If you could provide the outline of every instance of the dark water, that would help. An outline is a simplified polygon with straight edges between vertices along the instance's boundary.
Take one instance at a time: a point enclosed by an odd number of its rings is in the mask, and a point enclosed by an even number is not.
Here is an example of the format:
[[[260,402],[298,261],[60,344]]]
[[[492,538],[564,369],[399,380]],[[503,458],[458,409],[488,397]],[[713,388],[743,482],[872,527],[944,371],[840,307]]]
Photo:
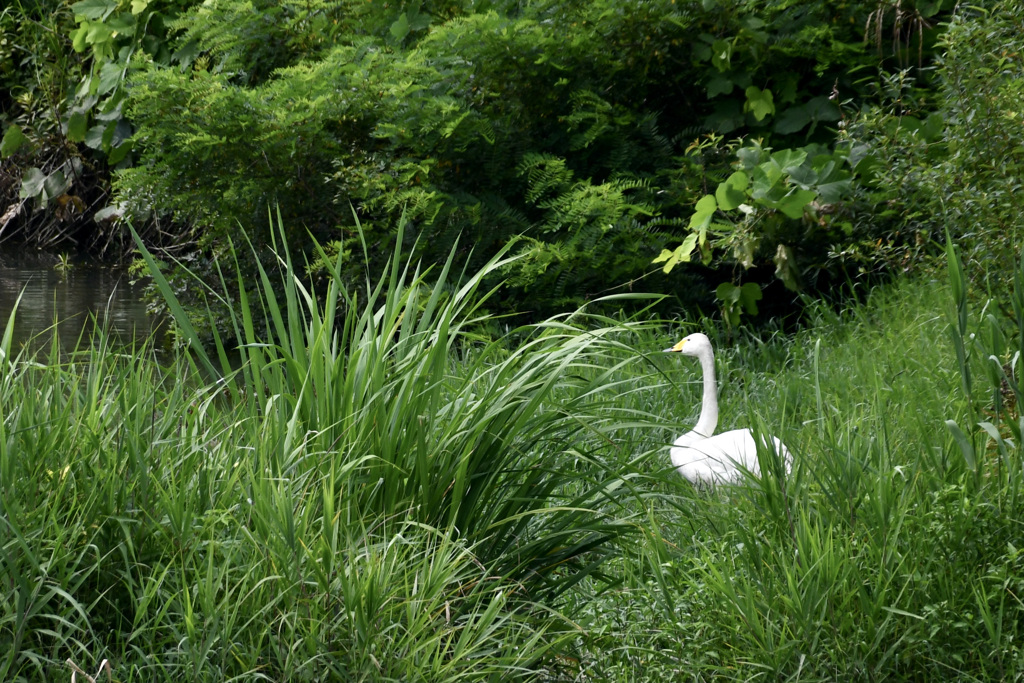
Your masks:
[[[55,328],[63,350],[71,350],[82,340],[87,344],[96,326],[104,327],[116,343],[127,344],[147,338],[155,328],[142,299],[142,284],[133,284],[126,268],[108,266],[71,257],[64,269],[59,255],[20,249],[3,244],[0,248],[0,330],[6,330],[13,309],[20,295],[21,299],[16,312],[11,350],[15,352],[25,346],[35,349],[48,347]]]

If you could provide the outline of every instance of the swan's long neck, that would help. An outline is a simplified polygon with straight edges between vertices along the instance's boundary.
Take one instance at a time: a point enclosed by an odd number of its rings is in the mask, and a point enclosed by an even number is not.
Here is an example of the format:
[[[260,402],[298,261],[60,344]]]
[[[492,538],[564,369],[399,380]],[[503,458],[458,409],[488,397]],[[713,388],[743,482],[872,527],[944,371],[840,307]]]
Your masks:
[[[705,438],[712,436],[717,426],[719,413],[717,395],[717,387],[713,352],[709,348],[706,353],[701,353],[699,357],[703,376],[703,393],[701,413],[693,430]]]

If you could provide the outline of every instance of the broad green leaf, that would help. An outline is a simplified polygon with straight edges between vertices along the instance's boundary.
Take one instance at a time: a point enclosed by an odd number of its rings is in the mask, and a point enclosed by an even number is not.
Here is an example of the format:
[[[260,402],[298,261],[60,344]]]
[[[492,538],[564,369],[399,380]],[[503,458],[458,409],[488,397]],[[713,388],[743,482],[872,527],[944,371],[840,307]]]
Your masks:
[[[807,134],[810,135],[819,121],[836,121],[841,117],[841,113],[837,105],[825,96],[819,96],[811,99],[800,105],[788,108],[779,116],[774,127],[775,132],[782,134],[791,134],[801,130],[809,124],[813,124]]]
[[[848,178],[847,179],[821,184],[817,186],[817,190],[822,202],[829,204],[838,202],[843,196],[850,192],[852,185],[852,180]]]
[[[830,182],[839,179],[838,175],[842,160],[841,158],[833,155],[824,154],[815,156],[812,160],[811,168],[815,171],[820,182]]]
[[[131,5],[131,11],[133,15],[137,15],[143,12],[147,8],[149,4],[149,0],[132,0]]]
[[[777,204],[776,208],[788,217],[794,219],[800,218],[803,214],[804,208],[813,201],[817,197],[817,193],[811,190],[798,189],[781,199]]]
[[[110,123],[93,126],[87,131],[84,141],[89,148],[98,150],[103,149],[106,144],[108,144],[113,134],[114,123]]]
[[[122,66],[115,62],[107,62],[101,67],[97,92],[98,95],[105,95],[119,85],[122,79],[123,71]]]
[[[86,50],[88,46],[87,36],[89,28],[87,23],[84,23],[72,33],[72,47],[75,52],[82,52]]]
[[[15,124],[11,124],[0,141],[0,158],[5,158],[17,152],[28,139],[24,134],[21,128]]]
[[[682,262],[689,262],[690,260],[697,241],[697,235],[691,233],[691,234],[686,237],[681,245],[675,251],[677,259]]]
[[[663,248],[661,254],[651,263],[666,263],[663,267],[663,272],[668,273],[679,263],[684,262],[689,262],[697,243],[697,235],[693,233],[687,236],[679,247],[672,251]]]
[[[739,301],[740,295],[740,288],[729,282],[723,282],[715,289],[716,297],[721,301],[734,303]]]
[[[420,12],[413,7],[408,10],[407,20],[408,20],[411,31],[419,31],[428,28],[431,22],[431,17],[430,13]]]
[[[740,288],[740,295],[739,299],[746,313],[750,315],[757,315],[758,311],[757,302],[763,298],[763,294],[759,284],[752,282],[747,282]]]
[[[839,106],[827,96],[818,96],[807,101],[805,105],[812,121],[816,123],[820,121],[836,121],[840,120],[842,115]]]
[[[709,225],[714,214],[718,207],[715,197],[711,195],[706,195],[698,201],[695,207],[695,211],[690,220],[689,225],[689,229],[705,229]]]
[[[746,287],[739,287],[729,282],[723,282],[716,289],[716,297],[723,302],[722,309],[723,315],[730,326],[734,326],[739,325],[743,311],[749,312],[749,308],[747,304],[744,300],[745,294],[749,293]],[[752,304],[755,312],[756,312],[756,304]],[[761,290],[757,288],[758,296]]]
[[[789,174],[795,169],[801,166],[807,160],[807,152],[802,149],[784,149],[776,152],[771,155],[771,160],[785,173]]]
[[[115,147],[119,147],[130,138],[133,133],[131,125],[127,120],[121,119],[114,124],[112,133],[108,141],[106,139],[106,144]]]
[[[714,41],[712,48],[712,64],[718,71],[722,72],[727,71],[730,67],[733,48],[732,43],[725,40],[719,39]]]
[[[705,118],[705,125],[719,133],[724,134],[734,131],[745,124],[746,117],[741,103],[733,98],[716,101],[712,113]]]
[[[106,122],[116,121],[122,118],[122,113],[125,95],[123,90],[119,90],[110,96],[103,105],[98,113],[95,114],[96,120]]]
[[[744,106],[744,111],[752,113],[754,117],[757,121],[761,121],[770,115],[774,114],[775,108],[771,91],[768,89],[761,90],[755,86],[751,86],[745,89],[746,99]]]
[[[104,23],[114,34],[126,36],[134,36],[137,30],[137,18],[128,12],[124,12],[115,15]],[[130,52],[124,54],[122,47],[122,54],[119,55],[121,62],[126,61],[127,57]]]
[[[707,86],[707,95],[709,99],[719,95],[728,94],[734,89],[735,83],[729,78],[722,75],[716,75],[709,80]]]
[[[107,159],[107,162],[112,165],[116,165],[122,161],[132,149],[133,145],[129,142],[125,142],[111,149]]]
[[[811,121],[811,117],[805,106],[799,106],[787,108],[776,120],[774,126],[774,132],[784,135],[795,133],[807,126]]]
[[[789,168],[789,181],[803,189],[810,189],[818,183],[819,179],[819,175],[814,169],[807,165],[795,167]]]
[[[120,92],[117,93],[106,103],[101,111],[95,114],[95,119],[100,122],[109,123],[113,121],[117,121],[123,119],[122,112],[123,99]]]
[[[71,182],[62,171],[58,170],[46,177],[43,187],[45,194],[44,199],[49,200],[64,194],[70,186]]]
[[[747,197],[745,191],[750,183],[749,177],[742,171],[736,171],[718,186],[715,195],[718,207],[726,211],[732,210],[737,208],[746,201]]]
[[[778,165],[771,161],[758,164],[753,170],[752,183],[752,190],[751,194],[754,199],[765,199],[773,189],[780,184],[782,177],[782,172]]]
[[[408,18],[404,11],[390,27],[390,32],[393,38],[398,42],[403,41],[409,33],[411,28]]]
[[[86,113],[81,111],[74,111],[71,115],[68,121],[67,128],[67,135],[70,140],[74,142],[84,142],[88,126],[88,117]]]
[[[85,38],[87,43],[92,45],[94,56],[99,57],[111,57],[113,52],[112,45],[114,34],[113,30],[103,23],[93,22],[89,22]]]
[[[77,17],[84,17],[88,19],[103,21],[118,7],[118,0],[82,0],[71,5],[71,9]]]
[[[667,249],[662,249],[661,253],[651,263],[658,263],[667,262],[672,257],[673,253]]]
[[[720,300],[735,307],[738,311],[741,306],[743,311],[750,315],[756,315],[758,311],[757,302],[763,298],[762,290],[757,283],[747,283],[741,286],[737,286],[729,282],[723,282],[716,289],[716,297]]]
[[[755,144],[756,145],[740,148],[736,153],[743,170],[750,171],[756,167],[761,161],[763,149],[759,145]]]
[[[42,196],[46,175],[39,168],[31,167],[24,172],[22,176],[22,185],[19,194],[20,199]]]

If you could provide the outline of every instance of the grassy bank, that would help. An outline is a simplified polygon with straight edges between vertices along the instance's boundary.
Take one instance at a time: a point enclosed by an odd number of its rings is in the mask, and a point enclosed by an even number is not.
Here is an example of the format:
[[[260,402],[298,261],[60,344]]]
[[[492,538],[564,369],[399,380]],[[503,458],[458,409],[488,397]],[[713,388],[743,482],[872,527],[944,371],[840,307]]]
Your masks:
[[[1020,680],[1024,673],[1020,642],[1024,617],[1022,461],[1017,387],[1019,329],[997,312],[1020,311],[1021,283],[1001,301],[973,301],[985,309],[973,312],[966,296],[959,300],[967,314],[961,331],[951,286],[943,272],[941,280],[914,280],[872,292],[865,303],[838,315],[821,307],[813,324],[790,340],[766,344],[750,339],[719,355],[724,413],[779,433],[796,454],[792,477],[760,482],[745,490],[696,493],[683,486],[665,494],[675,502],[671,509],[650,503],[645,545],[617,562],[619,586],[596,586],[584,599],[589,639],[584,667],[590,680],[916,680]],[[662,394],[661,403],[694,417],[699,398],[695,388],[680,403],[674,390]],[[957,346],[963,343],[964,363],[958,363]]]
[[[107,658],[117,680],[558,680],[773,679],[828,680],[1014,679],[1022,676],[1021,454],[1015,375],[998,372],[1019,346],[1019,328],[1009,320],[1022,290],[981,310],[965,298],[962,330],[949,281],[917,281],[880,291],[842,315],[820,308],[816,322],[793,338],[719,342],[723,428],[750,425],[782,436],[796,455],[794,472],[735,489],[697,491],[669,469],[665,445],[692,424],[699,401],[699,369],[659,350],[682,335],[684,327],[577,315],[511,331],[496,340],[479,332],[497,326],[480,305],[484,276],[503,267],[499,256],[480,273],[456,275],[453,262],[430,289],[397,256],[383,288],[372,282],[356,297],[331,284],[324,304],[315,304],[285,259],[263,273],[266,293],[283,277],[287,300],[247,301],[234,322],[241,358],[215,353],[160,360],[146,347],[127,354],[100,344],[60,362],[20,357],[5,340],[0,381],[0,679],[70,680],[69,658],[90,671]]]

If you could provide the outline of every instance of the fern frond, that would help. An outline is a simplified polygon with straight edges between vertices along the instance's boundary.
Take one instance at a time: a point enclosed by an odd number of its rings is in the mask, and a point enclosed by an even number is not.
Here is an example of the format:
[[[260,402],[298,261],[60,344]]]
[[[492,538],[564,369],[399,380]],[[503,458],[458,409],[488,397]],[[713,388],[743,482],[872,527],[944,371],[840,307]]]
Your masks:
[[[525,198],[527,202],[536,203],[543,197],[564,192],[573,180],[573,173],[567,166],[565,160],[552,154],[542,153],[529,153],[523,157],[516,170],[516,174],[527,179],[528,188]]]

